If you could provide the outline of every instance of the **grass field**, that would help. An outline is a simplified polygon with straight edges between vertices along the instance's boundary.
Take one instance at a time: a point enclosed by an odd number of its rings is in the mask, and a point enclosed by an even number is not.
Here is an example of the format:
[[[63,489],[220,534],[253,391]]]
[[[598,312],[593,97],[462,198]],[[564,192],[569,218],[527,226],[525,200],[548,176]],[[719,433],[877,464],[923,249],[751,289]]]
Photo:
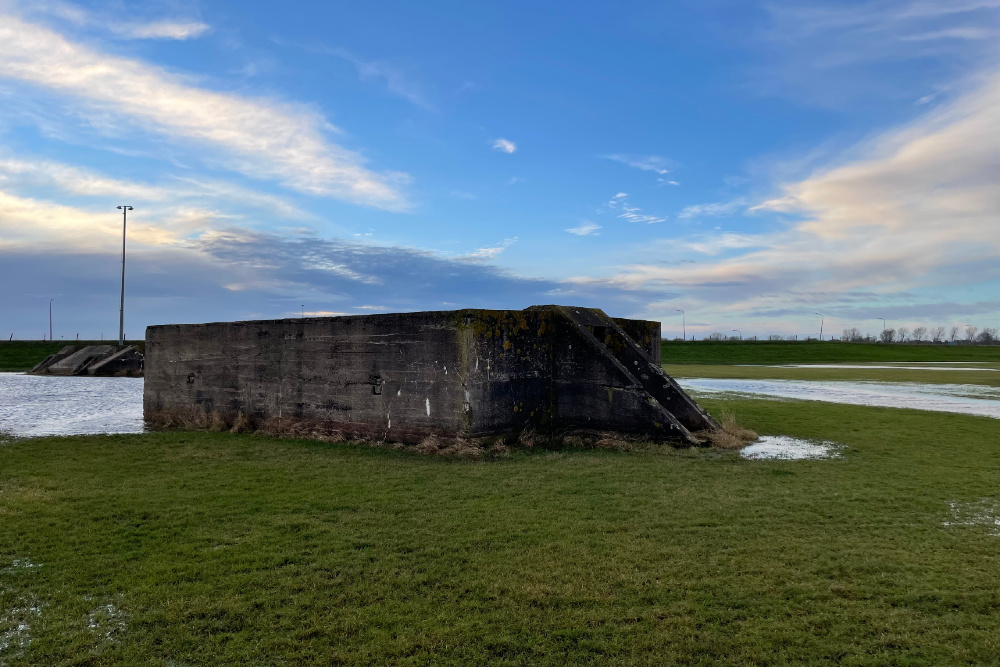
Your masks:
[[[834,440],[846,446],[841,458],[822,461],[747,461],[735,454],[701,450],[527,452],[503,460],[467,461],[351,446],[225,434],[183,433],[21,440],[0,445],[0,662],[12,665],[67,664],[438,664],[931,665],[996,664],[1000,651],[1000,592],[996,578],[1000,541],[992,518],[1000,514],[1000,429],[995,419],[813,403],[746,400],[731,403],[746,424],[764,433]]]
[[[975,370],[953,371],[874,368],[798,368],[746,365],[694,364],[673,364],[664,366],[667,373],[678,378],[782,379],[787,380],[902,382],[913,382],[931,384],[968,384],[1000,387],[1000,362],[977,362],[968,366],[992,370]]]
[[[988,346],[906,345],[805,341],[801,342],[771,341],[717,342],[712,341],[680,342],[667,341],[662,344],[662,361],[665,365],[682,364],[769,364],[816,363],[935,361],[989,361],[1000,362],[1000,346]]]
[[[116,344],[118,339],[111,341],[78,341],[72,340],[44,341],[0,341],[0,372],[21,371],[29,370],[47,356],[58,351],[67,345],[89,345]],[[144,344],[142,340],[137,343],[131,341],[127,344],[136,345],[142,348]]]

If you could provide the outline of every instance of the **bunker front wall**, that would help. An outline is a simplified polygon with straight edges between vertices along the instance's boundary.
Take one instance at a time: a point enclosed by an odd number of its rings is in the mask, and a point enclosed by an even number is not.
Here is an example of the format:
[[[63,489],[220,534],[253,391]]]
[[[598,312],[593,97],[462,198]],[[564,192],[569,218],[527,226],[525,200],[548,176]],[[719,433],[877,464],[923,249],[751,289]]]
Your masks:
[[[151,423],[178,423],[211,415],[232,419],[239,414],[279,431],[295,432],[304,425],[380,439],[415,443],[430,435],[468,438],[518,432],[529,427],[544,431],[566,427],[583,427],[640,433],[648,430],[648,406],[645,398],[628,397],[629,383],[593,356],[600,351],[585,351],[572,324],[551,310],[514,311],[470,310],[148,327],[146,335],[144,410]],[[659,324],[617,319],[641,330],[643,348],[659,351]],[[576,339],[576,355],[554,348],[572,346]],[[581,360],[567,365],[568,357]]]

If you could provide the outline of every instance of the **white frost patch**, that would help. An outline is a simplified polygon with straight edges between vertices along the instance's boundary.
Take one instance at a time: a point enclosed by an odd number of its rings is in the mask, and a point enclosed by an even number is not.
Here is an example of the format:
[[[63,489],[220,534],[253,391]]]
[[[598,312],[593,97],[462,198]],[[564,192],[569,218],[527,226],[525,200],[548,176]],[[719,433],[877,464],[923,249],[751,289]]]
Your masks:
[[[942,522],[942,526],[987,527],[990,535],[1000,536],[1000,502],[992,499],[984,498],[978,501],[969,502],[947,501],[952,515],[952,520]]]
[[[9,572],[21,570],[27,570],[39,568],[43,565],[34,563],[28,559],[14,559],[11,565],[4,569],[3,572]]]
[[[104,604],[89,612],[87,625],[90,630],[106,640],[112,640],[116,634],[124,633],[126,626],[124,618],[124,613],[113,604]]]
[[[426,413],[429,418],[431,413],[431,408],[429,398],[425,398],[426,406]]]
[[[786,460],[817,460],[840,457],[841,446],[835,443],[827,441],[819,442],[794,438],[787,436],[761,436],[758,440],[741,450],[741,454],[744,458],[756,460],[763,459]]]
[[[31,625],[41,614],[41,605],[35,601],[22,600],[20,605],[0,613],[0,664],[6,664],[5,658],[17,658],[30,645],[32,638],[30,633]]]

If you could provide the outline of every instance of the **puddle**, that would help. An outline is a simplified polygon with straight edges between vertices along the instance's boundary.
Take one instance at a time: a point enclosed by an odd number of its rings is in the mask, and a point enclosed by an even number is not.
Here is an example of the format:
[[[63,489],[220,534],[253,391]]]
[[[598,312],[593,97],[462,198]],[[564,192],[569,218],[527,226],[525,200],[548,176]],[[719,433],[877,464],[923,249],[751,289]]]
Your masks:
[[[839,444],[827,441],[818,442],[814,441],[794,438],[787,436],[761,436],[758,440],[741,450],[740,454],[745,458],[755,460],[767,459],[776,460],[817,460],[833,458],[840,458],[843,447]]]
[[[106,378],[33,376],[16,373],[0,373],[0,435],[0,447],[9,436],[22,437],[115,433],[141,433],[144,429],[142,409],[143,378]]]
[[[982,527],[988,528],[991,535],[1000,536],[1000,502],[993,499],[984,498],[978,501],[969,502],[947,501],[953,520],[941,522],[943,526]]]
[[[1000,419],[1000,387],[966,384],[893,383],[852,381],[765,380],[751,380],[704,378],[681,378],[677,382],[696,397],[726,393],[755,398],[762,396],[868,406],[902,408],[983,416]]]

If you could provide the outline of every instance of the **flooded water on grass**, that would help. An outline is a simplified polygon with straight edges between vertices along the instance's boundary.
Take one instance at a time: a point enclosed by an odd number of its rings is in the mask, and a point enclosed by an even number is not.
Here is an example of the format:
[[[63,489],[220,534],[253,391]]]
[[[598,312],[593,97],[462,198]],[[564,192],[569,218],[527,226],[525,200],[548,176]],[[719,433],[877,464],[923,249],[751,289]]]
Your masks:
[[[903,408],[984,416],[1000,419],[1000,388],[982,385],[949,384],[895,383],[853,381],[755,380],[702,378],[678,379],[679,384],[696,397],[723,394],[734,394],[746,397],[769,397],[818,401],[854,405]]]
[[[32,376],[16,373],[0,373],[0,433],[23,437],[112,433],[141,433],[144,429],[142,406],[143,379],[137,378],[58,377]]]
[[[758,440],[740,451],[741,456],[751,459],[792,460],[817,460],[840,457],[841,446],[832,442],[818,442],[794,438],[787,436],[761,436]]]

